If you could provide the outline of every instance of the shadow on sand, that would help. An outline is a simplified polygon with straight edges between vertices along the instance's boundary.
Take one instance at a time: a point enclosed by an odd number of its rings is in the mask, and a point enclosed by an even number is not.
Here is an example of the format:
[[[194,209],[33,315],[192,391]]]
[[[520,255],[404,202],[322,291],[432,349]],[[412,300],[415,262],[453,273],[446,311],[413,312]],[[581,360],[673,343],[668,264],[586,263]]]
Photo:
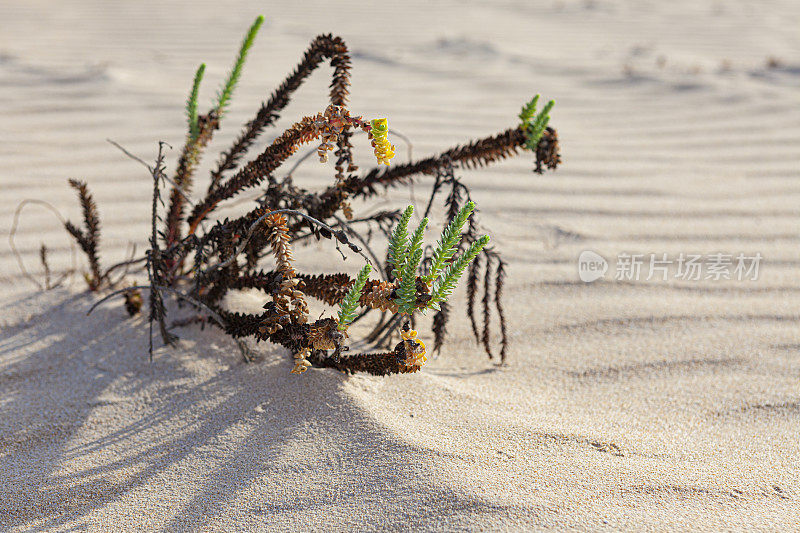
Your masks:
[[[430,472],[434,453],[407,444],[383,428],[347,394],[346,382],[352,378],[330,370],[308,372],[300,378],[288,374],[290,363],[281,351],[261,346],[265,359],[255,364],[243,364],[233,343],[216,331],[182,330],[184,340],[176,350],[159,350],[153,363],[147,364],[146,323],[142,318],[128,319],[119,305],[111,304],[86,318],[90,299],[84,295],[52,294],[30,297],[48,302],[46,310],[7,330],[0,341],[0,386],[3,390],[0,447],[0,470],[6,479],[0,491],[0,526],[38,529],[77,528],[94,523],[107,506],[139,510],[143,517],[158,510],[165,522],[152,522],[169,531],[199,527],[237,507],[249,511],[248,519],[264,526],[317,511],[341,523],[363,524],[358,512],[339,504],[363,499],[386,502],[375,526],[395,529],[433,523],[457,511],[466,523],[483,513],[537,514],[533,509],[515,509],[475,497],[460,495],[436,482]]]

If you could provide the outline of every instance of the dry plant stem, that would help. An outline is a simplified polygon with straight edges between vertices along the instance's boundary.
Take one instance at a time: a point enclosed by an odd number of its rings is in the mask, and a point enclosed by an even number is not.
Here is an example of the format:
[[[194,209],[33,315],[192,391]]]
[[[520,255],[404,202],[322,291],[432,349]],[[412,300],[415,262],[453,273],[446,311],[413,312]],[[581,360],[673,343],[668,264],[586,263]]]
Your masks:
[[[478,332],[478,328],[474,312],[476,293],[479,273],[478,272],[481,256],[479,256],[470,264],[467,280],[467,314],[470,320],[472,330],[476,340],[480,342],[480,337]]]
[[[396,314],[392,314],[388,321],[384,325],[379,328],[376,328],[372,335],[368,335],[368,342],[372,343],[377,347],[385,347],[391,340],[391,339],[396,333],[397,328],[399,327],[402,320],[402,315]]]
[[[85,231],[78,228],[68,221],[64,224],[67,231],[71,233],[87,256],[90,267],[90,275],[87,279],[90,290],[98,290],[104,278],[101,274],[97,249],[99,240],[100,222],[96,204],[85,183],[71,178],[68,184],[77,191],[82,208],[84,221]]]
[[[151,225],[150,248],[147,254],[147,270],[151,288],[149,303],[150,307],[149,322],[150,333],[149,338],[149,353],[151,362],[153,355],[153,338],[152,334],[153,322],[158,323],[162,339],[166,345],[175,344],[177,337],[168,332],[165,321],[165,309],[162,296],[159,288],[165,284],[166,278],[158,239],[157,224],[159,220],[158,213],[158,206],[161,201],[160,188],[164,175],[164,157],[163,150],[165,143],[159,142],[158,152],[155,164],[152,168],[153,188],[153,196],[151,210]]]
[[[373,330],[363,340],[368,343],[374,343],[375,338],[377,338],[376,332],[383,327],[387,320],[391,319],[395,315],[392,315],[386,312],[381,312],[381,316],[379,318],[377,323],[373,326]]]
[[[255,159],[246,165],[226,182],[215,190],[196,206],[189,218],[189,233],[194,234],[198,223],[209,215],[221,201],[228,199],[246,189],[259,185],[275,170],[294,154],[300,145],[319,138],[328,128],[335,127],[340,124],[342,129],[354,127],[366,130],[370,127],[358,118],[350,117],[344,109],[329,107],[324,114],[319,114],[314,117],[305,117],[280,136]]]
[[[174,181],[174,185],[170,193],[169,206],[166,222],[166,237],[165,242],[168,247],[181,240],[181,227],[184,217],[187,196],[191,190],[194,172],[200,160],[201,154],[210,141],[219,124],[215,111],[198,118],[199,134],[196,139],[187,139],[180,157]]]
[[[415,162],[383,168],[379,167],[374,168],[363,177],[350,177],[344,183],[331,186],[319,195],[320,200],[311,214],[324,220],[336,211],[342,200],[342,195],[368,198],[378,194],[378,185],[386,188],[408,183],[416,174],[434,174],[443,167],[449,164],[458,164],[465,168],[483,166],[511,156],[524,146],[527,140],[526,134],[518,128],[511,128],[497,135],[474,141],[462,146],[457,146],[438,155]],[[537,172],[541,172],[543,166],[554,169],[560,161],[558,150],[557,134],[554,129],[548,127],[540,141],[536,162]],[[299,228],[293,227],[293,232]]]
[[[105,140],[121,151],[125,155],[131,159],[138,162],[147,168],[148,172],[152,174],[153,170],[152,166],[142,159],[134,154],[112,139],[107,139]],[[177,191],[182,195],[184,202],[188,205],[193,206],[193,202],[181,189],[177,187],[175,182],[170,178],[164,174],[163,178],[166,182],[173,186],[173,190]],[[166,142],[165,146],[169,146]]]
[[[286,177],[292,177],[294,173],[301,164],[317,153],[317,149],[311,149],[302,155],[293,165],[286,174]],[[404,141],[406,147],[408,160],[411,161],[413,157],[413,145],[408,137],[400,133],[393,127],[391,133],[393,137],[397,137]],[[361,132],[357,131],[353,133],[356,135]]]
[[[441,305],[441,309],[434,315],[432,328],[434,335],[434,346],[432,351],[438,354],[443,346],[447,333],[446,325],[450,314],[450,305],[446,302]]]
[[[87,312],[87,316],[91,314],[95,309],[105,302],[116,296],[121,295],[134,290],[148,290],[152,294],[155,290],[168,292],[183,300],[184,300],[200,309],[207,311],[223,328],[227,327],[227,323],[219,313],[211,307],[204,303],[176,289],[166,286],[140,285],[135,285],[112,292],[93,304]]]
[[[16,246],[15,239],[19,224],[19,220],[22,212],[27,205],[38,205],[44,207],[56,216],[62,226],[66,226],[66,221],[58,210],[51,204],[45,201],[34,199],[26,199],[21,202],[15,210],[8,238],[9,246],[17,262],[20,271],[24,277],[32,282],[41,290],[45,290],[45,286],[40,283],[33,275],[29,273],[25,266],[21,255]],[[70,245],[71,269],[62,274],[53,285],[58,286],[71,274],[77,270],[76,252],[74,242],[70,240]]]
[[[490,360],[493,359],[490,343],[490,304],[491,298],[490,294],[491,288],[491,272],[492,264],[491,260],[487,259],[486,266],[484,273],[484,294],[482,302],[483,306],[483,330],[481,340]]]
[[[293,258],[289,242],[289,236],[287,230],[287,218],[281,214],[272,214],[264,221],[269,230],[268,237],[277,265],[277,270],[281,275],[281,280],[278,291],[273,294],[273,301],[281,317],[301,323],[307,322],[308,308],[303,293],[297,289],[298,281],[295,277],[296,273],[292,265]]]
[[[346,190],[356,196],[370,196],[376,193],[376,187],[380,185],[386,188],[404,183],[411,177],[418,174],[435,174],[445,161],[467,168],[481,166],[509,157],[524,145],[526,138],[525,133],[518,128],[512,128],[497,135],[471,142],[463,146],[457,146],[438,155],[407,164],[395,165],[382,169],[378,167],[374,168],[362,178],[354,178],[345,185]]]
[[[348,222],[333,214],[333,218],[337,221],[338,225],[345,228],[347,232],[358,240],[367,251],[374,262],[375,265],[380,265],[381,261],[377,257],[365,239],[356,231],[352,228]],[[379,268],[379,275],[386,281],[385,273]]]
[[[132,258],[113,265],[106,270],[105,275],[108,276],[112,272],[120,268],[124,268],[126,269],[120,277],[124,277],[127,273],[130,266],[135,265],[141,263],[145,263],[147,260],[147,256],[134,259]],[[117,283],[121,280],[118,280],[114,283]]]
[[[335,274],[322,274],[318,275],[298,274],[297,277],[302,283],[302,289],[305,294],[323,302],[330,306],[334,306],[341,302],[353,281],[347,274],[339,273]]]
[[[501,347],[500,356],[501,364],[505,362],[508,344],[507,329],[505,314],[502,302],[502,291],[504,284],[506,263],[499,259],[496,274],[495,299],[495,305],[499,316],[501,336]]]
[[[294,209],[280,209],[269,211],[262,215],[251,224],[248,228],[245,235],[232,255],[226,260],[214,266],[210,267],[201,274],[208,277],[215,271],[225,268],[233,264],[238,256],[243,252],[248,242],[252,237],[257,228],[269,217],[276,214],[293,214],[301,217],[314,224],[316,224],[333,233],[339,234],[336,230],[324,223],[312,217]],[[371,260],[361,252],[351,248],[362,256],[368,263]]]
[[[337,359],[325,357],[318,353],[314,353],[309,359],[315,367],[332,368],[349,373],[363,372],[379,376],[403,373],[412,373],[419,370],[420,366],[407,366],[402,362],[405,356],[404,342],[400,342],[392,352],[346,354]]]
[[[40,247],[40,253],[39,251],[40,261],[43,267],[45,282],[45,290],[51,289],[51,273],[47,258],[47,248],[43,242]]]
[[[216,168],[211,174],[211,181],[208,191],[209,196],[218,186],[225,172],[235,168],[241,158],[265,128],[273,124],[279,117],[281,112],[289,103],[292,95],[320,64],[324,59],[329,59],[334,69],[330,95],[330,103],[339,106],[345,106],[349,92],[349,78],[350,60],[347,47],[342,39],[329,34],[319,36],[314,39],[297,67],[272,94],[269,100],[262,105],[253,120],[248,123],[231,148],[222,154]]]
[[[131,250],[128,256],[128,260],[116,264],[106,270],[104,274],[108,279],[109,287],[113,288],[125,278],[129,272],[131,266],[140,262],[146,261],[146,255],[144,258],[134,259],[136,252],[136,247],[135,243],[132,243]],[[110,273],[117,268],[123,268],[123,270],[115,280],[111,280]]]

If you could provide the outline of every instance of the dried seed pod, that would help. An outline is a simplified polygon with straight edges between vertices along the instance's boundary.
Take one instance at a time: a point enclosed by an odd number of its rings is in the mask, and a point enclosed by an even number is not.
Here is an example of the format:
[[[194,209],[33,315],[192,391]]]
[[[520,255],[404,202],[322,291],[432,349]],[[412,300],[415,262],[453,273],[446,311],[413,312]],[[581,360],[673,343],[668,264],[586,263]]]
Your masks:
[[[397,287],[396,283],[384,282],[376,282],[370,287],[368,284],[360,300],[361,305],[384,311],[389,311],[393,313],[397,313],[399,308],[398,304],[394,300],[394,293]]]
[[[125,292],[124,295],[124,302],[125,308],[128,313],[131,317],[139,313],[141,309],[143,301],[140,289],[132,289]]]
[[[420,367],[427,361],[425,344],[421,340],[417,338],[418,332],[412,329],[406,325],[401,331],[401,336],[403,340],[405,355],[404,365],[411,367],[415,366]]]
[[[304,372],[311,366],[311,362],[307,358],[310,354],[310,348],[303,348],[302,350],[294,355],[294,366],[290,373],[295,374],[300,374]]]

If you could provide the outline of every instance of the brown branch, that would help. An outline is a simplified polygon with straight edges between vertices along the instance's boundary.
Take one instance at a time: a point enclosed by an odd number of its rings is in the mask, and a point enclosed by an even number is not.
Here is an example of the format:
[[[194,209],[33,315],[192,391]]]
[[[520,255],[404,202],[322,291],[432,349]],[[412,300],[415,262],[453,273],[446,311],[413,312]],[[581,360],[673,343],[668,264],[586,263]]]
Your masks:
[[[349,92],[350,60],[346,43],[340,38],[329,34],[319,36],[314,39],[297,67],[272,94],[267,102],[263,103],[256,115],[245,127],[230,149],[222,154],[215,169],[211,174],[211,182],[208,189],[210,195],[219,185],[225,172],[234,168],[245,153],[265,128],[273,124],[279,117],[281,112],[288,104],[292,95],[320,64],[326,58],[334,69],[330,95],[330,103],[337,106],[345,106]],[[340,150],[347,139],[347,135],[340,138]]]
[[[500,355],[501,363],[504,363],[507,355],[508,342],[507,328],[505,314],[502,302],[502,295],[505,279],[505,272],[506,262],[499,260],[496,273],[495,282],[495,305],[499,316],[501,335],[501,348]]]
[[[470,265],[466,282],[467,284],[467,314],[470,320],[471,326],[476,340],[480,341],[477,324],[474,313],[475,301],[477,290],[479,266],[482,255],[479,255]]]
[[[512,128],[497,135],[474,141],[462,146],[457,146],[434,156],[414,162],[382,168],[376,167],[362,177],[349,180],[344,187],[349,192],[355,196],[371,196],[377,193],[377,186],[389,187],[407,183],[412,176],[419,174],[434,174],[448,161],[453,164],[460,164],[466,168],[481,166],[509,157],[525,144],[526,134],[518,128]]]
[[[313,117],[305,117],[280,136],[255,159],[246,165],[226,182],[217,188],[195,207],[189,218],[190,234],[195,232],[198,224],[213,211],[220,202],[230,198],[246,189],[259,185],[275,170],[297,151],[300,145],[322,137],[324,145],[328,139],[337,136],[345,129],[355,127],[368,130],[369,126],[358,117],[351,117],[346,109],[329,105],[324,114],[320,113]]]
[[[444,343],[447,333],[447,324],[450,314],[450,306],[447,302],[443,302],[440,307],[440,310],[434,315],[433,320],[432,330],[434,334],[434,343],[433,352],[439,353]]]
[[[199,134],[196,139],[187,138],[178,163],[173,186],[170,193],[169,206],[166,219],[165,243],[168,248],[181,239],[181,226],[187,201],[187,196],[191,191],[192,182],[194,173],[199,163],[203,150],[211,140],[214,132],[219,126],[219,121],[214,111],[209,114],[198,117]]]
[[[87,256],[90,266],[90,274],[87,279],[90,290],[94,291],[99,288],[103,278],[97,253],[97,249],[99,241],[100,223],[96,204],[85,183],[71,178],[68,184],[77,191],[83,212],[85,231],[79,229],[68,220],[64,225],[68,232],[73,235],[80,247]]]
[[[484,293],[482,301],[483,307],[483,330],[481,338],[482,343],[490,359],[492,359],[493,355],[491,351],[490,340],[490,322],[491,316],[490,312],[491,292],[491,276],[492,262],[490,257],[487,257],[486,265],[484,273]]]
[[[328,357],[322,352],[315,352],[308,358],[313,366],[332,368],[349,373],[364,372],[374,375],[381,376],[402,373],[412,373],[418,371],[421,367],[417,365],[406,365],[405,361],[407,356],[407,344],[414,341],[400,341],[392,352],[345,354],[337,358]]]
[[[518,128],[511,128],[497,135],[474,141],[462,146],[457,146],[439,154],[419,161],[387,167],[376,167],[362,177],[351,177],[343,183],[331,186],[319,195],[319,199],[312,214],[323,220],[332,216],[347,196],[368,198],[378,194],[378,186],[387,188],[409,183],[416,174],[433,174],[450,164],[459,164],[467,168],[483,166],[510,157],[523,147],[526,141],[526,134]],[[560,162],[556,130],[548,127],[541,140],[536,155],[536,171],[540,172],[543,165],[553,170]],[[292,230],[299,229],[292,226]]]

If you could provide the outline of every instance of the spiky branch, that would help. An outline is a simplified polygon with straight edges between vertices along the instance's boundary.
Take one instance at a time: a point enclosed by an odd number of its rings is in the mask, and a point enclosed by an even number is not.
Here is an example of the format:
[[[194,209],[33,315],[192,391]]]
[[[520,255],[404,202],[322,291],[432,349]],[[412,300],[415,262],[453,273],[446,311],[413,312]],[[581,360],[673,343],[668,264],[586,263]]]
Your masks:
[[[99,288],[104,278],[101,272],[98,254],[98,247],[100,236],[100,224],[99,215],[96,204],[85,182],[73,179],[69,179],[69,185],[77,191],[82,209],[85,229],[81,230],[69,221],[65,222],[65,228],[76,240],[82,250],[86,255],[89,261],[90,271],[86,278],[90,290],[94,291]]]
[[[230,149],[222,153],[216,168],[212,171],[208,194],[218,186],[226,171],[233,169],[262,132],[280,117],[280,113],[289,103],[292,95],[325,59],[329,59],[334,71],[331,84],[330,103],[337,106],[345,106],[349,92],[350,62],[347,46],[341,38],[329,34],[319,36],[313,40],[300,63],[263,104],[254,117],[245,127]]]

